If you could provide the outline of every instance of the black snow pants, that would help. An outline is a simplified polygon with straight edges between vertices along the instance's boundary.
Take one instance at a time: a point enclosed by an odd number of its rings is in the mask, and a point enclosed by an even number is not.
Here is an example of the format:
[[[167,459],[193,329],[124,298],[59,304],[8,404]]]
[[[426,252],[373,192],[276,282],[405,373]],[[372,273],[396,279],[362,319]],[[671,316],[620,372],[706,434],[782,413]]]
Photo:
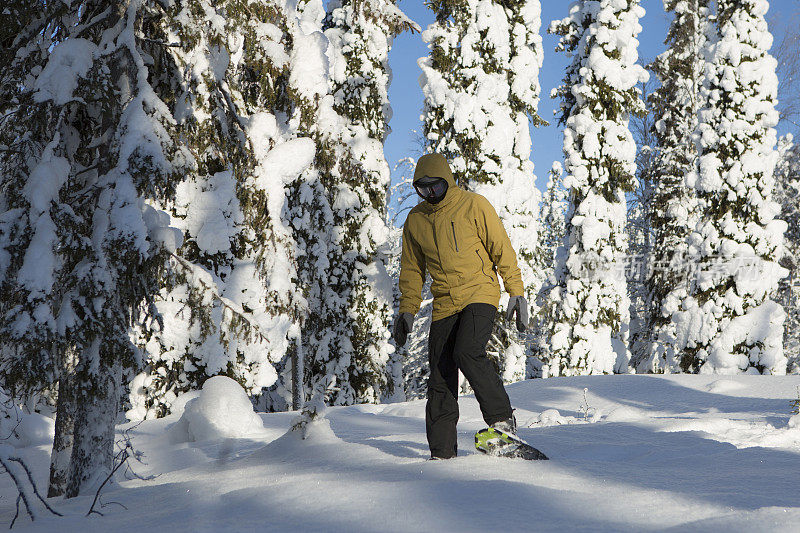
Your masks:
[[[486,348],[493,326],[496,308],[488,303],[472,303],[457,314],[432,322],[429,335],[429,351],[430,373],[427,395],[426,416],[426,429],[431,455],[440,458],[451,458],[457,454],[456,426],[459,416],[457,399],[458,391],[458,369],[462,372],[474,391],[485,422],[489,425],[512,417],[512,410],[509,399],[502,382],[486,353]]]

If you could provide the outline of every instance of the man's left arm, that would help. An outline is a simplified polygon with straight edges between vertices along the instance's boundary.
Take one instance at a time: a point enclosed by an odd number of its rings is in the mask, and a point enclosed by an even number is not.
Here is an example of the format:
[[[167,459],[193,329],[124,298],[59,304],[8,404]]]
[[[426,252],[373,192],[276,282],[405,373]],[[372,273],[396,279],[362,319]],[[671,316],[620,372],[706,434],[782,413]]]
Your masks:
[[[478,213],[476,220],[478,224],[478,233],[492,261],[496,265],[503,280],[506,291],[512,296],[523,296],[523,286],[520,269],[518,265],[516,254],[506,231],[494,208],[487,199],[479,195],[476,206]]]

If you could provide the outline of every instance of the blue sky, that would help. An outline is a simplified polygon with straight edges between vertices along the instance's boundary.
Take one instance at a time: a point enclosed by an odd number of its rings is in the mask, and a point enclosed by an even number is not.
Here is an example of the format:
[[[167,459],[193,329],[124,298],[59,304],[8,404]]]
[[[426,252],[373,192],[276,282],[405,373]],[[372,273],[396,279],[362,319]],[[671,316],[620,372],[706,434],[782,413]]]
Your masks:
[[[419,157],[419,148],[414,139],[414,130],[420,131],[421,126],[420,115],[423,103],[418,78],[421,72],[416,62],[418,58],[427,55],[428,50],[420,35],[407,33],[395,39],[390,57],[393,79],[389,92],[393,115],[390,125],[392,129],[385,146],[385,153],[391,168],[403,157]],[[532,155],[539,188],[543,188],[546,183],[548,171],[553,161],[562,160],[562,133],[553,116],[557,101],[549,97],[550,91],[560,83],[568,59],[565,54],[554,52],[558,37],[545,33],[550,21],[564,17],[570,2],[563,0],[542,0],[542,35],[544,43],[544,64],[539,78],[543,89],[538,113],[551,124],[545,127],[531,128],[533,147]],[[644,62],[652,59],[664,50],[664,41],[671,16],[664,12],[662,0],[643,0],[641,4],[647,12],[641,22],[643,30],[639,37],[640,44],[639,51],[640,59]],[[399,7],[409,16],[424,28],[433,21],[432,13],[421,0],[400,0]],[[800,3],[796,0],[777,0],[770,2],[770,16],[778,13],[786,15],[800,11]]]

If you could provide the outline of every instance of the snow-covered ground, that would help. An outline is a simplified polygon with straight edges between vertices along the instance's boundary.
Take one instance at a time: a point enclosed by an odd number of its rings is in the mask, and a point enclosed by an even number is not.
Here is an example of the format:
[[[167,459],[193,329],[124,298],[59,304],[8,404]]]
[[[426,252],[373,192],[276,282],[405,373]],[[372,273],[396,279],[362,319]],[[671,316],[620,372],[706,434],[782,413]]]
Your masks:
[[[326,421],[313,423],[306,440],[288,431],[295,413],[261,414],[264,428],[235,429],[240,438],[187,442],[186,419],[176,426],[179,416],[144,422],[130,432],[135,446],[146,454],[147,465],[136,468],[140,475],[158,474],[157,479],[122,481],[104,491],[105,516],[84,517],[92,496],[53,502],[64,518],[19,519],[14,530],[74,532],[99,531],[538,531],[800,531],[800,416],[790,425],[791,399],[797,399],[800,376],[623,376],[537,379],[508,386],[523,437],[549,455],[551,461],[535,462],[485,457],[473,449],[473,433],[483,425],[474,397],[460,398],[459,457],[449,461],[429,461],[424,429],[424,401],[329,409]],[[18,450],[33,467],[40,487],[46,486],[48,446],[32,446]],[[16,493],[6,475],[0,481],[0,526],[13,518]]]

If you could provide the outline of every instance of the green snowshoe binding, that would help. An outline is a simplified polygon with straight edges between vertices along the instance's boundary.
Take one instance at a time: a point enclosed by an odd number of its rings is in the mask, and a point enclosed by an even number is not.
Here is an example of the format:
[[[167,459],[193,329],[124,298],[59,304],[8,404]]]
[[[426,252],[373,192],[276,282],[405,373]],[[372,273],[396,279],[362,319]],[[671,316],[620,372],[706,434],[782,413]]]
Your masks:
[[[499,457],[521,458],[527,460],[548,460],[547,456],[537,449],[531,446],[515,435],[494,427],[489,427],[478,431],[475,435],[475,446],[477,450],[488,455]]]

